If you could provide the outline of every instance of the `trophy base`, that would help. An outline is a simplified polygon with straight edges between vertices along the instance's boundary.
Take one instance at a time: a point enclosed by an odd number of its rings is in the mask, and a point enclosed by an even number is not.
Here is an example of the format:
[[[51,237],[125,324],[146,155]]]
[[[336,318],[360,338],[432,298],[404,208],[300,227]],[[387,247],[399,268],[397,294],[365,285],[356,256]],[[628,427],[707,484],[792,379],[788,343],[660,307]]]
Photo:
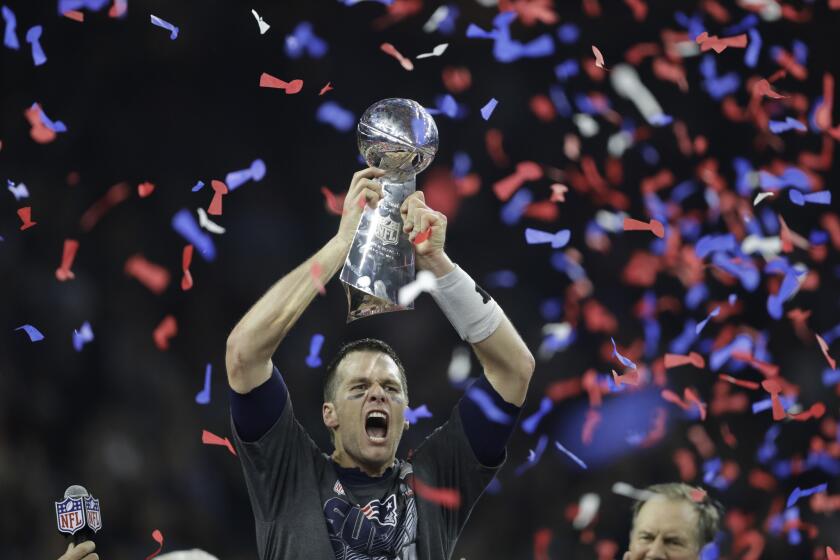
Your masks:
[[[390,312],[410,310],[414,306],[408,307],[402,306],[393,303],[385,299],[374,296],[361,290],[357,289],[346,283],[343,283],[347,296],[348,304],[348,311],[347,322],[348,324],[354,320],[378,314]]]

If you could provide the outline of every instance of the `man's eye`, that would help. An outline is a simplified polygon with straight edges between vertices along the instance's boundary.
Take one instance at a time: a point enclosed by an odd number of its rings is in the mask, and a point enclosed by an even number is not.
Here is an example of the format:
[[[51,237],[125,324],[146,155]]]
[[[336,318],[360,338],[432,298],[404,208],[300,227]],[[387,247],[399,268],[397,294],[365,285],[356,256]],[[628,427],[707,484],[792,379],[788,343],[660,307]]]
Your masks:
[[[351,390],[363,390],[365,389],[365,385],[361,384],[360,384],[352,387]]]
[[[396,387],[390,386],[386,389],[392,392],[399,392],[399,391]]]
[[[641,535],[640,538],[642,540],[647,541],[651,540],[651,535],[645,534],[643,535]]]
[[[673,540],[667,540],[666,543],[669,546],[679,547],[683,545],[683,543],[679,540],[675,540],[671,539]]]

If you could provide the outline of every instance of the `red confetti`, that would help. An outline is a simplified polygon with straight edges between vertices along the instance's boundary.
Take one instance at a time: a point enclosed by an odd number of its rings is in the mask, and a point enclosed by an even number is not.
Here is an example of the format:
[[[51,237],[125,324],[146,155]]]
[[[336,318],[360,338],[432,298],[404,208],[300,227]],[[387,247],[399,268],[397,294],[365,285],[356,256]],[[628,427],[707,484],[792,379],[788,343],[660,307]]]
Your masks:
[[[181,282],[181,289],[184,291],[190,290],[193,286],[193,280],[189,268],[190,267],[194,248],[192,244],[189,244],[184,247],[182,254],[182,268],[183,274]]]
[[[487,152],[496,166],[502,168],[507,167],[509,159],[504,150],[503,143],[503,137],[502,132],[497,129],[489,129],[485,135],[485,143]]]
[[[122,182],[112,186],[106,194],[85,211],[80,220],[80,226],[85,232],[90,231],[108,210],[128,198],[130,194],[130,189],[127,183]]]
[[[700,46],[701,52],[705,52],[709,50],[714,50],[719,54],[728,47],[739,48],[745,48],[747,45],[747,34],[742,34],[730,37],[720,38],[714,35],[709,36],[708,32],[704,32],[697,36],[696,41]]]
[[[208,445],[215,445],[224,446],[235,456],[237,455],[235,450],[232,444],[228,438],[223,438],[210,432],[206,430],[202,430],[202,443]]]
[[[765,96],[774,99],[784,99],[788,97],[783,95],[773,90],[768,80],[764,79],[760,79],[753,87],[753,95],[757,97],[761,97]]]
[[[700,488],[695,488],[691,490],[690,495],[691,500],[697,503],[702,503],[706,499],[707,495],[706,491]]]
[[[605,66],[605,62],[604,57],[600,50],[596,46],[592,45],[591,47],[595,58],[595,66],[601,69],[608,70]]]
[[[461,503],[461,496],[457,489],[447,488],[435,488],[424,483],[415,475],[412,479],[412,485],[413,489],[419,497],[442,506],[448,509],[456,509],[460,507]]]
[[[343,215],[343,200],[346,193],[339,196],[334,194],[326,187],[321,187],[321,192],[325,198],[325,207],[329,213],[336,215]]]
[[[786,414],[783,406],[779,398],[779,394],[781,393],[782,389],[781,383],[776,379],[767,379],[761,382],[761,386],[770,394],[772,405],[772,416],[774,421],[782,420]]]
[[[413,245],[419,245],[425,241],[431,236],[432,232],[432,228],[431,226],[424,231],[416,235],[413,241]]]
[[[84,13],[77,10],[69,10],[61,15],[67,18],[78,22],[83,23],[84,21]]]
[[[597,410],[590,408],[587,412],[584,424],[582,428],[581,439],[584,444],[588,445],[593,441],[594,432],[601,420],[601,415]]]
[[[731,357],[738,360],[749,362],[751,366],[760,372],[766,377],[774,377],[778,376],[779,370],[779,366],[761,361],[754,358],[748,353],[736,350],[732,352]]]
[[[824,339],[818,334],[816,334],[817,341],[824,356],[831,368],[832,369],[836,369],[836,361],[829,355],[828,350],[828,346]]]
[[[207,213],[211,215],[222,215],[222,197],[230,191],[224,182],[217,180],[212,180],[211,184],[214,194],[208,209]]]
[[[692,389],[686,388],[684,391],[684,395],[687,401],[695,405],[699,409],[701,421],[705,421],[707,413],[707,406]]]
[[[688,356],[677,354],[666,353],[664,360],[664,364],[667,369],[684,365],[689,364],[693,365],[698,368],[705,368],[705,361],[702,355],[692,351]]]
[[[530,218],[546,222],[555,222],[559,215],[559,211],[555,203],[554,203],[549,200],[544,200],[528,205],[523,213],[524,217]]]
[[[60,267],[55,272],[56,278],[60,281],[64,281],[74,279],[75,276],[71,269],[80,243],[77,240],[69,239],[64,240],[62,259]]]
[[[649,223],[627,217],[625,216],[623,226],[624,231],[651,231],[654,235],[660,239],[664,237],[664,227],[662,223],[655,219],[651,219]]]
[[[329,81],[319,92],[319,96],[323,95],[325,93],[334,89]]]
[[[730,383],[749,389],[755,390],[759,389],[760,385],[759,383],[744,380],[740,380],[729,375],[723,374],[719,374],[719,378]]]
[[[127,9],[127,0],[114,0],[114,2],[109,9],[108,13],[109,17],[114,18],[120,18],[126,13]]]
[[[145,560],[150,560],[155,557],[159,555],[162,550],[163,543],[164,539],[162,534],[160,530],[156,529],[152,533],[152,538],[157,542],[159,546],[157,550],[153,553],[151,555],[147,556]]]
[[[158,296],[165,291],[169,284],[170,280],[170,273],[164,268],[147,260],[141,254],[135,254],[126,261],[124,268],[125,273],[133,277]]]
[[[673,456],[673,460],[679,470],[681,480],[686,481],[694,480],[697,474],[697,468],[694,456],[690,450],[681,447],[680,449],[676,450]]]
[[[806,421],[812,419],[818,419],[822,418],[826,411],[826,406],[821,402],[817,402],[808,409],[808,410],[801,413],[789,415],[792,420],[801,421]]]
[[[497,197],[502,201],[506,201],[527,181],[537,180],[543,177],[543,171],[540,165],[531,161],[524,161],[517,164],[516,171],[512,174],[494,184],[493,190]]]
[[[642,21],[647,17],[648,7],[644,0],[624,0],[627,5],[632,10],[634,19],[637,21]]]
[[[393,57],[398,60],[401,65],[405,70],[410,71],[414,69],[413,63],[407,58],[402,55],[392,44],[385,42],[380,45],[380,49],[387,54]]]
[[[24,111],[24,114],[31,127],[30,134],[33,140],[40,144],[46,144],[55,140],[57,133],[42,122],[41,117],[41,110],[40,105],[36,103]]]
[[[465,67],[445,67],[442,72],[442,82],[447,90],[454,94],[458,94],[468,90],[471,86],[471,73],[469,69]]]
[[[137,188],[138,194],[142,199],[151,195],[155,189],[155,185],[149,182],[144,182],[139,184]]]
[[[287,95],[299,93],[302,89],[303,85],[303,80],[297,79],[291,80],[290,82],[286,82],[267,73],[263,72],[260,77],[260,81],[259,83],[260,87],[269,88],[280,89],[284,90]]]
[[[17,214],[21,220],[22,224],[18,230],[23,231],[37,224],[38,223],[31,220],[31,207],[28,206],[17,209]]]
[[[315,285],[318,291],[322,296],[326,294],[325,288],[320,278],[322,274],[322,269],[321,264],[314,260],[310,268],[310,277]]]
[[[549,547],[552,537],[552,532],[549,528],[544,528],[534,532],[534,560],[550,560],[548,552]]]
[[[827,560],[840,560],[840,553],[835,552],[831,546],[826,546],[826,550]]]
[[[171,315],[167,315],[155,329],[153,332],[153,340],[158,349],[163,351],[169,349],[169,339],[170,339],[177,335],[178,328],[175,317]]]

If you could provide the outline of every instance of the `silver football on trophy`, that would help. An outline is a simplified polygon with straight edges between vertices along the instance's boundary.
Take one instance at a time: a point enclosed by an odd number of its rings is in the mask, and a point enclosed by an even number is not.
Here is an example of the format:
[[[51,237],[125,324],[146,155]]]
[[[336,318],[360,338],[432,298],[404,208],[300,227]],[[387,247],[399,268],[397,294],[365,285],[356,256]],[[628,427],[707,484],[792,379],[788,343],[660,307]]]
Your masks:
[[[412,303],[405,308],[397,303],[399,289],[414,280],[415,267],[413,246],[404,231],[400,208],[404,200],[416,190],[415,176],[430,165],[438,149],[438,130],[432,117],[419,103],[408,99],[391,98],[377,102],[365,111],[357,127],[357,139],[360,152],[370,166],[385,170],[386,174],[376,180],[383,186],[383,196],[376,209],[365,207],[340,276],[348,297],[348,321],[380,313],[414,308]]]
[[[388,98],[375,103],[364,112],[357,127],[357,138],[359,150],[368,165],[385,170],[389,179],[398,180],[407,180],[426,169],[432,161],[438,149],[438,132],[436,124],[431,115],[416,101],[398,98]]]

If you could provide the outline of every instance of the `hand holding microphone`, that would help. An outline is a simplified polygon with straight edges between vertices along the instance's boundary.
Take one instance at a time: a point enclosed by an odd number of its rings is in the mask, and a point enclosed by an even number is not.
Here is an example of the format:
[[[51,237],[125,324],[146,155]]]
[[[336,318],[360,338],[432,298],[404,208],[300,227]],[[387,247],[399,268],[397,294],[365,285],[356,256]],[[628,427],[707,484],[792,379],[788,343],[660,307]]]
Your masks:
[[[92,541],[85,541],[77,546],[70,542],[66,551],[58,560],[99,560],[99,556],[94,552],[95,548],[95,543]]]

